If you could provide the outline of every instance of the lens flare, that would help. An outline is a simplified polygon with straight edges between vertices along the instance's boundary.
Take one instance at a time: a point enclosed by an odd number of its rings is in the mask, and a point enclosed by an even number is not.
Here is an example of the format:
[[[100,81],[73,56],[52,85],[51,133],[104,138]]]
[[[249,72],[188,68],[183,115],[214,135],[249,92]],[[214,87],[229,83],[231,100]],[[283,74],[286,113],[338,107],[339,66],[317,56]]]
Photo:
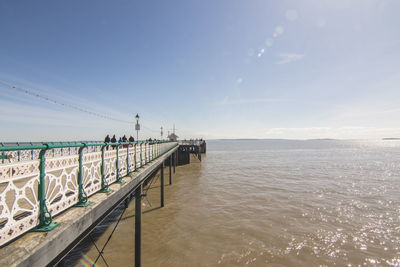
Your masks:
[[[287,10],[285,15],[286,15],[287,20],[292,21],[293,21],[297,20],[298,16],[298,14],[297,10],[293,9],[288,9],[290,10]]]
[[[82,257],[79,262],[85,267],[89,267],[96,266],[96,264],[86,255],[82,253],[81,252]]]
[[[285,29],[281,26],[277,26],[275,29],[275,33],[277,33],[279,35],[283,34],[284,30]]]

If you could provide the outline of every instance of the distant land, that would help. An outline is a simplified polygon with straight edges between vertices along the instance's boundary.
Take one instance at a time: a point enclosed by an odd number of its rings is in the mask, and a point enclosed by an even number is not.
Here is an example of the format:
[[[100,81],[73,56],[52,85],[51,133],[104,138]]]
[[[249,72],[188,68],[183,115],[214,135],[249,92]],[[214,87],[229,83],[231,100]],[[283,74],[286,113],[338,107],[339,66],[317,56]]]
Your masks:
[[[382,140],[400,140],[400,138],[382,138]]]
[[[324,138],[310,139],[293,139],[275,138],[224,138],[222,139],[209,139],[207,140],[216,141],[257,141],[261,140],[276,141],[334,141],[339,139]]]

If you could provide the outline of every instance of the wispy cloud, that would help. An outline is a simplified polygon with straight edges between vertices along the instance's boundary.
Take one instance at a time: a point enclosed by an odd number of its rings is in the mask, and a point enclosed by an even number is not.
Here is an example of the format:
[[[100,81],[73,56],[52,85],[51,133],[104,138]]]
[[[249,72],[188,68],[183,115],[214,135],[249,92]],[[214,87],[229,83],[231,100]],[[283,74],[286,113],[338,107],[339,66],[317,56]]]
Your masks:
[[[283,53],[279,55],[280,60],[276,63],[279,64],[285,64],[300,60],[304,58],[305,56],[304,54],[288,53]]]

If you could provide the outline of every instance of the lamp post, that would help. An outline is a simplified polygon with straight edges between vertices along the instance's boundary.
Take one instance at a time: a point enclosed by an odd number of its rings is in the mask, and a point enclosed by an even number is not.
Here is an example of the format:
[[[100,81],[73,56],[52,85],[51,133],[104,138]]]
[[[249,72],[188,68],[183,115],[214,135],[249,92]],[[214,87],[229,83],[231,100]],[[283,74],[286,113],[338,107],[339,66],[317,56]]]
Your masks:
[[[160,130],[161,128],[161,140],[163,140],[163,127],[161,126]]]
[[[137,141],[139,141],[138,135],[139,133],[140,128],[139,119],[140,118],[138,114],[134,117],[136,118],[136,122],[135,129],[137,132]]]

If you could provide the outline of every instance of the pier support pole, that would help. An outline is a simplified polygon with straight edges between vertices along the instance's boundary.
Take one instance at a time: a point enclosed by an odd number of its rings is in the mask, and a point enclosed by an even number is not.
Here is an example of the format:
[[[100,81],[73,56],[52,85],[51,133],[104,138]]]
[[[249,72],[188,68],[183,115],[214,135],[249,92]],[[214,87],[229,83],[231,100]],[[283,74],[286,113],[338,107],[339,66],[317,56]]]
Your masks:
[[[177,163],[177,155],[178,151],[175,151],[173,155],[173,160],[174,158],[173,162],[174,160],[173,168],[173,172],[175,175],[175,170]]]
[[[141,267],[141,218],[142,214],[141,207],[142,189],[142,185],[141,185],[136,189],[135,196],[135,267]]]
[[[169,159],[169,185],[173,184],[172,183],[172,154]]]
[[[161,180],[160,178],[161,182],[161,207],[164,207],[164,170],[165,164],[163,160],[163,163],[161,165]]]

